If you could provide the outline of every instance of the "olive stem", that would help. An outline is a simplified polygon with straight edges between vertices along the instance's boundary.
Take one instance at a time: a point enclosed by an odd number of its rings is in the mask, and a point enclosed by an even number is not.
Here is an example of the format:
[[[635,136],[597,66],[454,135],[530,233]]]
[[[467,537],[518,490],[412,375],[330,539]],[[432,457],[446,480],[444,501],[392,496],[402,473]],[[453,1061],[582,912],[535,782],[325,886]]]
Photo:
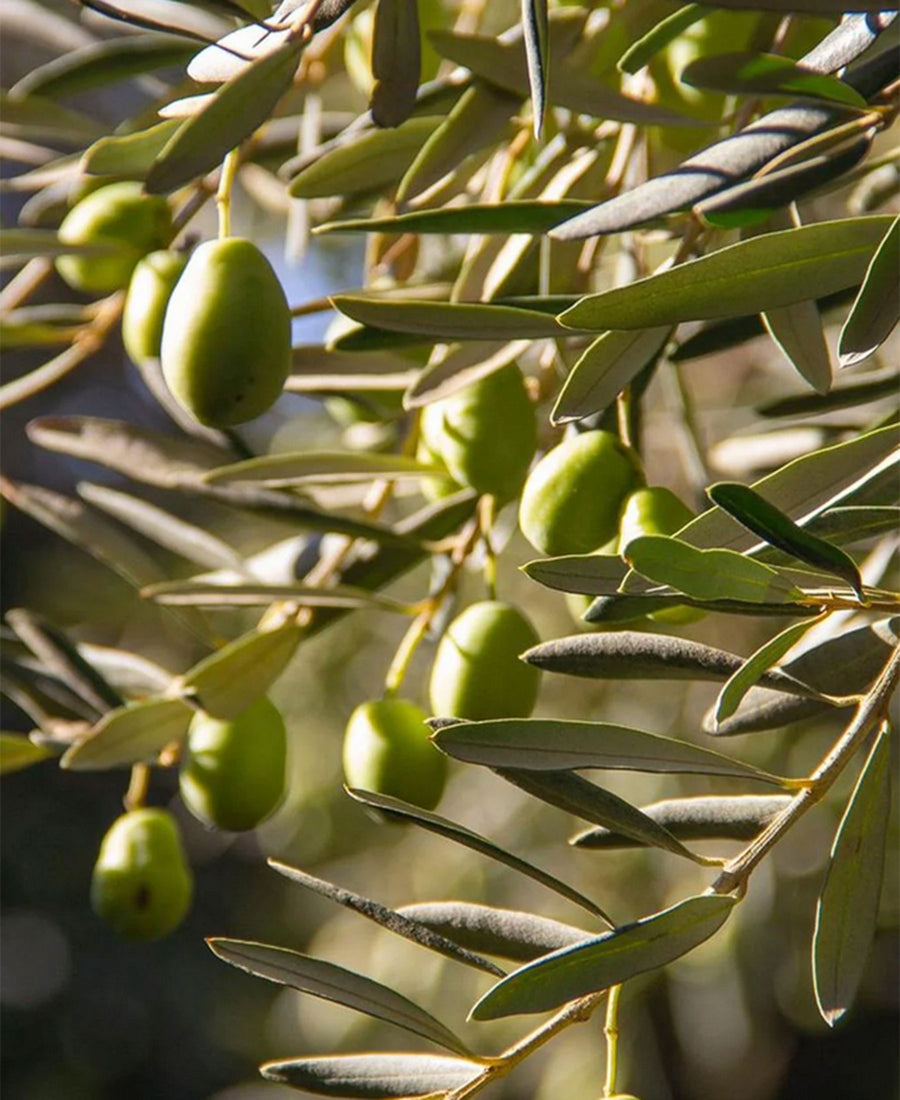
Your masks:
[[[617,1091],[619,1036],[618,1012],[623,984],[611,986],[608,992],[608,997],[604,1031],[606,1042],[606,1066],[603,1093],[603,1097],[612,1097]]]
[[[484,548],[485,559],[483,573],[488,600],[495,600],[497,588],[497,558],[493,545],[491,535],[496,513],[497,499],[491,495],[484,495],[479,502],[479,525]]]
[[[128,787],[123,799],[123,805],[127,812],[143,807],[146,801],[151,773],[149,765],[142,763],[132,765]]]
[[[230,151],[223,160],[220,177],[215,199],[218,212],[218,234],[220,240],[231,236],[231,201],[233,188],[239,163],[239,152],[236,147]]]

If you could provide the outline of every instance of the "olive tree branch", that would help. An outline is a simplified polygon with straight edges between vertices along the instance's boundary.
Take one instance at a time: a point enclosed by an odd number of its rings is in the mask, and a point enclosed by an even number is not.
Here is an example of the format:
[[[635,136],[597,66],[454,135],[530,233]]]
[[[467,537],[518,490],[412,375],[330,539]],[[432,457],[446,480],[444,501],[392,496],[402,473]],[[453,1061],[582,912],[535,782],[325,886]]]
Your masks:
[[[872,731],[880,726],[884,719],[894,691],[900,681],[900,646],[896,646],[876,681],[860,702],[848,726],[808,779],[807,784],[753,841],[739,855],[729,862],[710,888],[711,892],[725,894],[744,888],[751,872],[801,816],[822,799],[843,769]]]

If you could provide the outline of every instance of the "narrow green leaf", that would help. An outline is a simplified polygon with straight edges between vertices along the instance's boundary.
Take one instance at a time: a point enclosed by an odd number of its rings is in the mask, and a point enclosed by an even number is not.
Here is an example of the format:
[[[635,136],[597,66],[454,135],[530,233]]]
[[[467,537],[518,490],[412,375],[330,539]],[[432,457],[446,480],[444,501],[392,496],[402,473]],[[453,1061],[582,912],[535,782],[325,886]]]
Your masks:
[[[724,923],[737,901],[735,897],[704,895],[689,898],[667,909],[584,943],[552,953],[513,972],[487,992],[470,1011],[470,1018],[478,1020],[495,1019],[511,1015],[544,1012],[576,998],[608,988],[641,973],[658,969],[695,948],[713,935]]]
[[[857,506],[834,508],[817,516],[805,525],[806,530],[833,541],[851,543],[867,539],[900,528],[900,506]]]
[[[517,768],[495,768],[500,776],[527,793],[564,811],[633,838],[642,844],[659,848],[696,862],[703,861],[686,848],[668,831],[625,800],[576,774],[562,771],[533,772]]]
[[[209,104],[186,121],[165,145],[147,175],[146,186],[151,193],[169,192],[216,167],[230,150],[236,147],[265,121],[293,80],[302,46],[300,39],[287,41],[271,53],[254,62],[223,85]]]
[[[23,770],[52,756],[52,751],[48,748],[34,743],[29,738],[22,735],[3,731],[0,735],[0,776]]]
[[[260,1067],[261,1074],[267,1080],[288,1085],[314,1095],[365,1100],[389,1100],[393,1098],[429,1097],[433,1100],[463,1085],[478,1074],[483,1067],[481,1063],[456,1058],[407,1053],[372,1053],[355,1055],[350,1054],[267,1062]]]
[[[672,331],[671,325],[628,332],[610,331],[597,338],[583,353],[572,368],[560,393],[551,415],[552,424],[562,424],[605,412],[619,394],[660,352],[665,345]]]
[[[866,100],[852,87],[835,77],[809,69],[781,55],[731,52],[694,59],[680,74],[680,80],[693,87],[732,94],[765,95],[781,95],[819,100],[865,110],[867,106]]]
[[[542,234],[563,220],[593,205],[589,200],[565,199],[553,202],[539,199],[519,199],[497,204],[478,203],[427,210],[418,210],[387,217],[350,219],[322,224],[314,229],[315,235],[342,232],[370,232],[436,234],[513,234],[517,233]]]
[[[786,580],[774,569],[734,551],[722,549],[700,550],[678,539],[664,536],[643,536],[631,541],[626,550],[626,557],[632,567],[644,577],[659,584],[665,584],[699,600],[729,599],[753,603],[793,603],[801,596],[800,591]]]
[[[778,785],[781,781],[776,777],[752,766],[689,743],[637,729],[608,723],[539,719],[503,719],[456,724],[437,731],[431,738],[441,750],[457,759],[486,766],[541,771],[565,771],[585,768],[734,776]]]
[[[699,4],[688,4],[655,23],[651,29],[631,44],[618,60],[616,66],[618,70],[625,73],[634,74],[646,66],[655,55],[664,49],[685,30],[711,13],[712,8]]]
[[[19,97],[6,92],[0,92],[0,111],[2,115],[5,136],[16,138],[31,142],[69,148],[93,141],[103,133],[104,127],[98,120],[82,112],[63,107],[50,98],[34,95]]]
[[[207,944],[217,957],[256,976],[341,1005],[402,1028],[463,1056],[468,1056],[471,1052],[454,1034],[430,1014],[402,995],[376,981],[343,967],[284,948],[255,942],[214,937],[207,940]]]
[[[702,723],[703,732],[713,736],[726,737],[755,732],[778,729],[813,718],[828,720],[845,721],[847,715],[853,708],[835,708],[825,701],[777,694],[761,689],[751,688],[744,705],[731,717],[715,723],[714,707],[707,710]]]
[[[181,119],[167,119],[146,129],[119,135],[104,136],[96,141],[85,151],[81,163],[82,170],[90,175],[109,176],[123,176],[139,180],[144,179],[168,142],[185,122]]]
[[[454,940],[469,949],[518,961],[528,961],[555,950],[592,938],[594,933],[531,913],[496,908],[460,901],[416,903],[402,907],[399,912]]]
[[[835,575],[847,582],[862,600],[862,580],[855,562],[842,550],[803,529],[764,497],[753,489],[738,483],[720,482],[708,488],[707,493],[713,503],[721,507],[757,536],[786,553],[816,568]]]
[[[14,97],[36,94],[50,97],[68,94],[106,85],[166,67],[186,65],[196,50],[181,39],[158,36],[130,36],[106,39],[63,54],[44,64],[32,69],[9,90]]]
[[[312,482],[323,484],[368,481],[375,478],[446,477],[445,471],[402,454],[384,454],[361,451],[308,451],[282,453],[255,458],[219,468],[206,474],[203,479],[208,483],[259,481],[270,487],[284,487]]]
[[[714,721],[716,725],[733,715],[750,688],[759,682],[764,673],[793,647],[802,636],[817,620],[806,620],[789,626],[756,650],[730,678],[723,687],[716,701]]]
[[[572,335],[551,316],[536,310],[484,303],[396,301],[338,295],[333,298],[334,305],[341,313],[362,324],[415,335],[445,340],[510,340],[527,338],[556,337]]]
[[[397,182],[409,167],[428,137],[443,120],[438,116],[413,116],[397,128],[388,130],[368,130],[342,135],[327,149],[308,161],[295,166],[285,165],[285,171],[293,167],[296,172],[291,178],[288,190],[294,198],[310,198],[353,195],[379,189]]]
[[[155,698],[124,706],[110,712],[97,723],[89,735],[66,751],[61,761],[61,767],[76,771],[103,770],[153,760],[164,747],[185,737],[194,713],[193,709],[180,698]]]
[[[769,824],[774,817],[792,802],[791,795],[716,795],[663,800],[641,808],[642,812],[667,829],[681,840],[751,840]],[[594,827],[572,838],[570,842],[574,847],[603,850],[640,847],[635,840],[601,827]]]
[[[540,140],[543,128],[549,76],[548,40],[549,36],[547,0],[521,0],[520,8],[528,78],[532,101],[533,121],[533,131],[536,140]]]
[[[56,230],[36,228],[4,228],[3,234],[4,246],[2,261],[2,268],[12,267],[23,263],[32,258],[41,257],[51,258],[62,255],[77,255],[92,256],[108,255],[118,250],[114,244],[68,244],[59,240]]]
[[[891,367],[888,371],[867,373],[860,381],[832,388],[828,394],[811,394],[807,392],[779,398],[758,407],[756,411],[760,416],[768,418],[816,414],[845,409],[896,395],[897,385],[896,371]]]
[[[292,881],[365,917],[395,934],[452,959],[501,977],[505,972],[488,960],[464,948],[415,921],[370,899],[357,894],[269,857],[267,862],[276,871]]]
[[[418,15],[417,0],[379,0],[374,19],[371,64],[373,77],[375,82],[370,101],[371,115],[378,126],[395,127],[408,119],[415,105],[419,84],[421,61],[421,42]]]
[[[408,606],[383,596],[348,586],[324,588],[298,583],[288,584],[213,582],[185,580],[159,583],[143,589],[141,595],[168,605],[224,607],[258,606],[284,600],[303,606],[354,609],[363,607],[405,613]]]
[[[549,873],[506,851],[484,837],[454,822],[393,797],[356,789],[349,789],[348,794],[357,801],[378,811],[389,818],[404,822],[412,822],[425,829],[451,840],[507,866],[543,885],[611,924],[604,911],[592,901]]]
[[[878,905],[883,875],[887,828],[890,809],[890,757],[888,732],[884,728],[874,744],[848,803],[832,847],[830,863],[817,908],[813,947],[813,974],[816,999],[821,1015],[830,1026],[834,1026],[851,1006],[860,983],[876,925]]]
[[[302,636],[302,630],[291,620],[279,626],[266,630],[253,630],[240,636],[197,664],[180,678],[181,694],[194,700],[201,709],[220,719],[233,719],[265,693],[290,662]]]
[[[740,241],[698,259],[596,295],[589,296],[560,315],[560,324],[577,330],[636,329],[717,317],[740,316],[830,294],[860,282],[882,237],[893,219],[880,215],[811,224]]]
[[[320,345],[300,345],[294,347],[292,353],[292,372],[286,383],[286,389],[292,392],[331,392],[356,391],[361,389],[380,390],[402,390],[412,382],[417,370],[416,363],[398,354],[384,353],[359,354],[343,352]]]
[[[135,699],[167,693],[171,686],[173,675],[164,668],[140,654],[121,649],[86,643],[78,645],[78,651],[91,666],[125,699]]]
[[[432,357],[429,363],[422,369],[403,395],[404,408],[414,409],[444,398],[500,369],[519,358],[530,347],[530,341],[515,340],[499,345],[495,342],[468,341],[459,345],[452,345],[441,355]]]
[[[617,555],[588,554],[584,555],[570,555],[531,561],[522,566],[522,571],[533,580],[555,590],[593,595],[611,595],[617,592],[628,571],[621,557]]]
[[[800,301],[789,305],[768,310],[761,315],[765,327],[782,352],[804,380],[819,394],[827,394],[832,385],[832,364],[818,309],[813,301]]]
[[[897,273],[900,268],[900,216],[891,224],[872,259],[857,297],[840,334],[838,345],[840,367],[853,365],[864,360],[874,353],[888,337],[900,318],[900,296],[897,292]]]

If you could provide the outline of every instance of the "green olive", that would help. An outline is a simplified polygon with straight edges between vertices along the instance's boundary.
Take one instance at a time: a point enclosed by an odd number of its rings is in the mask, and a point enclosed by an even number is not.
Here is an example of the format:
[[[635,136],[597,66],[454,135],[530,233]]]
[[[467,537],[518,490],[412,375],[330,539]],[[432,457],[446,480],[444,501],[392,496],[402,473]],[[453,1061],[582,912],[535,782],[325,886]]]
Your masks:
[[[183,850],[176,821],[168,811],[158,808],[146,808],[129,811],[115,820],[102,841],[91,884],[91,902],[96,913],[124,938],[136,940],[152,940],[165,936],[181,923],[190,907],[193,889],[193,878]]]
[[[349,396],[338,394],[325,398],[324,404],[328,413],[337,424],[345,428],[361,423],[380,423],[398,419],[403,413],[402,398],[404,393],[400,390],[360,390]]]
[[[159,249],[142,258],[134,269],[128,289],[122,319],[122,336],[125,349],[132,361],[139,364],[160,357],[163,323],[166,309],[173,290],[188,261],[186,253]]]
[[[421,417],[421,438],[426,449],[444,464],[455,481],[485,494],[492,494],[503,502],[513,499],[520,490],[536,448],[536,421],[534,407],[529,397],[521,371],[515,364],[509,364],[446,398],[426,406]]]
[[[66,283],[74,289],[89,294],[105,294],[127,287],[136,263],[147,253],[166,246],[172,232],[171,212],[164,197],[144,194],[141,183],[126,181],[106,185],[90,193],[73,207],[60,226],[58,234],[61,243],[72,245],[110,245],[110,252],[93,255],[62,255],[56,259],[57,270]]]
[[[229,831],[242,831],[254,828],[273,812],[281,800],[284,792],[287,743],[285,726],[279,711],[267,697],[261,697],[233,720],[221,720],[201,712],[194,716],[189,729],[179,774],[179,787],[183,801],[193,815],[208,826]]]
[[[536,702],[540,683],[540,670],[519,660],[520,654],[538,643],[540,639],[528,619],[513,605],[493,600],[472,604],[450,624],[438,645],[430,680],[430,702],[435,715],[472,720],[530,716]]]
[[[212,427],[224,427],[249,421],[265,412],[280,395],[291,364],[291,317],[284,291],[268,260],[253,243],[238,237],[205,242],[193,253],[171,296],[164,320],[161,351],[163,377],[177,401],[199,422]]]
[[[670,490],[661,486],[647,486],[636,490],[627,497],[621,514],[620,523],[618,552],[624,556],[629,542],[638,537],[650,535],[672,535],[695,517],[690,508]],[[656,622],[673,625],[686,624],[704,618],[704,612],[684,604],[651,613],[648,617]]]
[[[640,482],[641,476],[636,461],[614,434],[600,430],[571,435],[546,454],[532,470],[526,482],[520,506],[519,523],[523,534],[537,550],[549,556],[593,553],[615,536],[618,529],[619,513],[623,500]]]
[[[343,768],[347,786],[392,796],[428,809],[433,808],[440,800],[446,780],[447,759],[430,741],[425,712],[411,701],[395,698],[365,702],[355,709],[347,725],[343,745]]]

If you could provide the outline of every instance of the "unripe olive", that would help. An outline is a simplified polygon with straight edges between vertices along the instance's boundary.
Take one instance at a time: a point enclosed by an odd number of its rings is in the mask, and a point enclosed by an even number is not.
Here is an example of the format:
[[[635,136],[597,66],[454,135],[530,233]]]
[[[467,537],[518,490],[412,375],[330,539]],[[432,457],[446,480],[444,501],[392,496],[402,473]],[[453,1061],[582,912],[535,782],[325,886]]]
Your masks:
[[[291,317],[284,291],[268,260],[252,242],[238,237],[205,242],[192,255],[171,296],[164,320],[161,351],[163,377],[177,401],[198,421],[211,427],[224,427],[251,420],[265,412],[280,395],[291,364]]]
[[[171,211],[164,197],[144,194],[141,183],[126,181],[104,186],[89,194],[75,205],[60,225],[58,235],[63,244],[82,245],[108,245],[114,248],[108,253],[93,255],[62,255],[56,259],[58,273],[72,288],[86,293],[105,294],[126,287],[136,264],[147,253],[165,246],[172,233]]]
[[[536,421],[534,407],[529,397],[521,371],[515,364],[509,364],[446,398],[426,406],[421,417],[421,437],[425,447],[444,464],[455,481],[485,494],[492,494],[502,501],[513,499],[520,490],[536,447]]]
[[[627,497],[621,514],[618,552],[624,555],[629,542],[638,537],[653,535],[672,535],[695,517],[690,508],[667,488],[660,486],[647,486],[636,490]],[[687,606],[676,606],[651,613],[649,618],[657,622],[676,625],[694,622],[704,617],[703,611]]]
[[[207,826],[229,831],[242,831],[254,828],[274,811],[284,792],[287,743],[286,730],[281,714],[268,698],[262,696],[233,720],[221,720],[202,712],[196,713],[190,725],[179,772],[179,787],[182,798],[189,811]]]
[[[635,460],[616,436],[608,432],[597,430],[570,436],[546,454],[531,471],[524,487],[519,514],[519,524],[524,535],[538,551],[550,556],[593,553],[616,535],[621,505],[626,495],[639,484],[641,475]]]
[[[536,702],[540,683],[540,670],[519,660],[520,654],[538,643],[540,639],[528,619],[515,606],[491,599],[471,605],[450,624],[438,645],[430,680],[430,702],[435,715],[473,720],[530,716]]]
[[[121,936],[135,940],[151,940],[165,936],[180,924],[190,907],[193,888],[193,878],[183,850],[176,821],[168,811],[158,808],[144,808],[127,812],[115,820],[102,841],[91,884],[91,900],[94,911]]]
[[[446,757],[430,742],[425,712],[411,701],[395,698],[365,702],[355,709],[347,725],[343,745],[343,766],[346,785],[396,797],[429,810],[439,802],[445,785],[447,765]]]
[[[122,336],[125,349],[132,361],[139,364],[160,356],[164,316],[173,290],[188,261],[186,253],[167,250],[157,250],[142,258],[135,267],[129,285],[122,317]]]

